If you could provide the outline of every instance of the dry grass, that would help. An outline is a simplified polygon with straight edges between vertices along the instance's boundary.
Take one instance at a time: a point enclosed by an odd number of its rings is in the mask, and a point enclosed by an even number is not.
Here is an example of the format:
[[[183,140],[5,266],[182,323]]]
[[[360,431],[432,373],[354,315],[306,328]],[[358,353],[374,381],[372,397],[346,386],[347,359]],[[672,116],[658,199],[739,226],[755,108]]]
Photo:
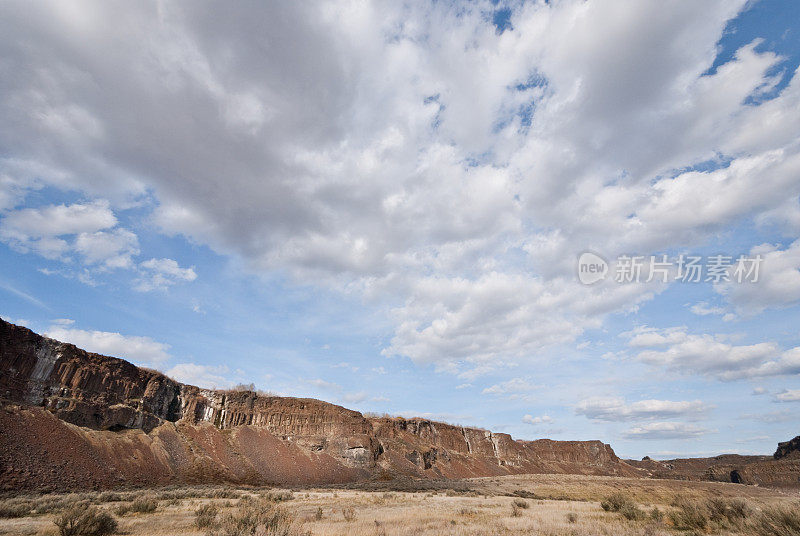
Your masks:
[[[460,535],[468,536],[523,535],[562,536],[659,536],[696,534],[724,534],[728,536],[800,536],[800,510],[797,505],[798,492],[784,492],[738,485],[554,475],[534,475],[471,480],[454,483],[455,491],[442,488],[407,491],[371,491],[352,489],[271,490],[191,487],[170,489],[17,497],[0,500],[0,511],[20,512],[21,517],[0,519],[0,534],[59,535],[54,520],[70,507],[79,504],[111,515],[120,506],[156,502],[156,509],[136,512],[131,508],[124,517],[115,517],[121,534],[158,536],[180,534],[184,536],[232,535],[248,533],[327,536],[398,536],[402,535],[429,536]],[[600,506],[606,500],[608,512]]]

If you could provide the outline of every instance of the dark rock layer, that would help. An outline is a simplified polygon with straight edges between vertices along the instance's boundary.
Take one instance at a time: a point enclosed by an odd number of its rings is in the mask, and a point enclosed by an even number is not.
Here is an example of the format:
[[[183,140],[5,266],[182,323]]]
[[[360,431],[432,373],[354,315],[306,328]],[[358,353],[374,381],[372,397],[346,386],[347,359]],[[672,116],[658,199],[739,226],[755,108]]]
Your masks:
[[[617,458],[610,446],[597,441],[516,441],[509,435],[422,419],[366,418],[361,413],[317,400],[259,395],[249,391],[215,391],[182,384],[154,371],[139,368],[123,360],[99,355],[36,334],[29,330],[0,320],[0,396],[3,400],[0,423],[0,487],[7,489],[54,489],[196,482],[220,482],[289,484],[341,483],[371,478],[391,479],[396,477],[455,478],[526,473],[568,473],[633,476],[638,472]]]

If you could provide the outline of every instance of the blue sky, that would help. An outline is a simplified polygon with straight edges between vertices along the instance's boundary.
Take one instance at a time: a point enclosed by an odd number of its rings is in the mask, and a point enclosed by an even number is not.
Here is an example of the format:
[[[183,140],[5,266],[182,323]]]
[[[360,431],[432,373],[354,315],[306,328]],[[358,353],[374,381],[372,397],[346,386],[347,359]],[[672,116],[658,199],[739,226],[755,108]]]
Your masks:
[[[189,3],[110,6],[103,3],[4,3],[0,13],[0,316],[70,343],[162,370],[181,381],[219,388],[245,382],[283,395],[316,397],[362,411],[423,416],[510,433],[516,438],[601,439],[623,456],[711,455],[724,452],[771,453],[777,442],[796,435],[800,385],[800,140],[797,128],[800,112],[800,28],[792,1],[686,3],[666,9],[651,3],[591,2],[384,3],[226,7],[224,12]],[[586,250],[612,261],[621,255],[762,255],[759,281],[729,284],[657,282],[580,284],[575,260]]]

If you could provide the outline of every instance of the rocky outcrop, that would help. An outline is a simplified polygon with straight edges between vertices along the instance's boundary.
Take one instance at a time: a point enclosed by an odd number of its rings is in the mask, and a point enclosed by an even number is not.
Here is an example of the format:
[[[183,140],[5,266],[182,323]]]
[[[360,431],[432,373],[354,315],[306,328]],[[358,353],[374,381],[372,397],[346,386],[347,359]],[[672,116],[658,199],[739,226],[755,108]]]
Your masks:
[[[775,460],[790,458],[800,458],[800,436],[797,436],[788,441],[779,443],[776,451],[773,456]]]
[[[70,344],[63,343],[38,335],[27,329],[0,320],[0,395],[8,400],[45,408],[64,421],[95,429],[139,428],[148,431],[164,421],[177,421],[181,416],[181,384],[157,372],[139,368],[126,361],[86,352]]]
[[[775,487],[800,487],[800,458],[796,449],[798,437],[788,442],[780,442],[775,456],[746,456],[734,454],[728,454],[707,458],[688,458],[658,461],[647,458],[640,461],[626,460],[627,464],[642,471],[642,476],[653,478],[660,478],[684,480],[700,480]]]
[[[317,400],[259,395],[248,391],[211,391],[174,381],[158,372],[139,368],[122,360],[91,353],[0,320],[0,430],[0,489],[66,489],[189,482],[217,482],[287,484],[341,483],[371,478],[390,479],[397,477],[448,478],[551,472],[633,476],[637,471],[617,458],[610,446],[597,441],[518,441],[509,435],[422,419],[366,418],[361,413]]]

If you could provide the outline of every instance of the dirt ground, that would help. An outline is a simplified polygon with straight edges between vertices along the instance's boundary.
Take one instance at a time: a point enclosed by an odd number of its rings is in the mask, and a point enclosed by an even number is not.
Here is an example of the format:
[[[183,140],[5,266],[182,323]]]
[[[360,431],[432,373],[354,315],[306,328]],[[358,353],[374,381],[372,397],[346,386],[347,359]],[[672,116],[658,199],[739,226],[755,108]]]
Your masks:
[[[689,534],[676,525],[680,519],[672,515],[680,500],[703,506],[710,501],[736,501],[747,506],[747,519],[709,521],[696,533],[741,535],[764,534],[761,519],[769,509],[782,508],[800,517],[800,491],[767,489],[733,484],[561,475],[528,475],[464,480],[453,482],[388,482],[364,484],[354,488],[323,488],[283,490],[188,487],[117,492],[97,492],[63,495],[5,497],[0,502],[0,513],[29,508],[31,512],[14,514],[22,517],[0,518],[0,535],[59,535],[54,520],[73,504],[85,509],[91,505],[111,513],[119,524],[118,533],[132,535],[159,535],[204,536],[215,527],[198,529],[196,512],[202,505],[217,505],[217,520],[235,515],[241,507],[242,497],[251,497],[250,501],[265,501],[286,512],[292,521],[292,534],[328,536],[453,535],[500,535],[511,534],[588,536],[593,535],[617,536]],[[634,506],[629,520],[623,513],[604,510],[600,503],[614,494],[626,497]],[[156,505],[153,512],[123,512],[138,499]]]

